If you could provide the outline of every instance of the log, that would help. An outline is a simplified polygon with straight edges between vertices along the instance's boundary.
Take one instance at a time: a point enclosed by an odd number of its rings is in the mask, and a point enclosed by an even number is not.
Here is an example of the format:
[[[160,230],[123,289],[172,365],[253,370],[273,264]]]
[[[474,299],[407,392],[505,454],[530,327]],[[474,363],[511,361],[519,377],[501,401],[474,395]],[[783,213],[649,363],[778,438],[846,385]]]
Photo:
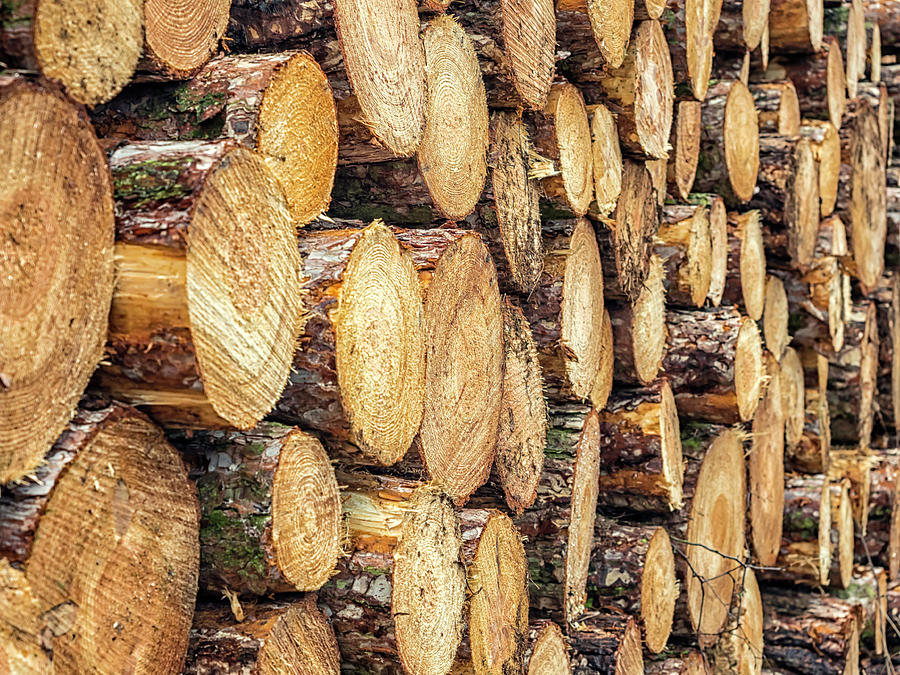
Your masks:
[[[95,380],[100,388],[118,398],[146,408],[157,422],[167,426],[251,428],[274,407],[287,379],[296,339],[303,325],[303,304],[299,278],[300,260],[295,231],[282,190],[261,156],[228,140],[136,143],[119,147],[110,158],[116,201],[116,287],[111,307],[107,359]]]
[[[316,590],[330,578],[342,553],[343,526],[338,486],[330,459],[316,438],[296,428],[273,423],[262,423],[250,432],[197,432],[177,443],[191,460],[201,507],[200,536],[200,584],[205,590],[253,595]]]
[[[668,310],[665,315],[668,334],[667,352],[663,361],[662,372],[668,378],[674,392],[679,415],[727,424],[750,420],[756,412],[765,377],[761,338],[756,323],[732,307],[724,307],[703,311]]]
[[[700,153],[701,115],[702,106],[699,101],[684,100],[677,102],[675,118],[670,137],[671,148],[667,168],[667,182],[669,192],[679,200],[687,200],[693,185]]]
[[[556,2],[557,20],[557,34],[568,38],[564,46],[568,52],[579,52],[590,53],[591,57],[613,68],[619,67],[627,57],[626,53],[634,22],[638,3],[625,0],[609,5],[603,5],[592,0],[561,0]],[[651,0],[656,4],[660,0]]]
[[[594,673],[608,673],[612,675],[638,675],[644,672],[640,630],[634,618],[611,610],[604,611],[587,619],[576,630],[570,631],[569,636],[573,652],[571,659],[573,675],[586,675]]]
[[[900,505],[897,476],[898,464],[898,455],[895,449],[879,451],[871,456],[869,514],[865,536],[857,540],[855,552],[856,558],[866,564],[874,564],[884,567],[888,572],[890,580],[895,581],[900,571]]]
[[[799,103],[796,89],[790,79],[786,81],[757,84],[750,86],[758,113],[759,128],[761,134],[778,134],[786,136],[795,136],[799,134],[801,119]]]
[[[416,483],[371,478],[369,483],[357,475],[357,485],[341,494],[351,548],[349,555],[341,560],[336,573],[318,593],[318,605],[332,623],[337,637],[343,666],[371,673],[448,672],[453,663],[465,629],[466,574],[463,563],[461,521],[454,510],[451,499],[429,486],[418,488]]]
[[[643,159],[664,159],[668,157],[667,149],[673,114],[672,66],[665,36],[658,20],[636,22],[624,60],[620,65],[606,64],[606,68],[601,68],[602,61],[595,55],[574,54],[559,64],[560,71],[584,90],[588,103],[604,102],[617,117],[617,127],[623,151]]]
[[[825,10],[824,17],[824,33],[837,36],[844,54],[846,69],[846,79],[849,98],[854,99],[857,95],[857,84],[864,77],[866,61],[866,36],[864,10],[861,0],[855,0],[842,7],[830,7]]]
[[[650,271],[644,283],[644,288],[634,303],[611,303],[609,308],[613,337],[614,362],[613,369],[614,379],[628,383],[647,384],[655,380],[666,354],[665,296],[662,261],[654,254],[650,261]]]
[[[410,248],[423,285],[427,285],[424,304],[425,354],[424,412],[418,438],[419,454],[429,477],[434,480],[460,505],[487,479],[495,456],[502,384],[503,348],[501,302],[494,265],[486,248],[477,234],[447,230],[430,231],[404,230],[395,233],[402,244]],[[440,243],[440,233],[447,237],[448,242]]]
[[[832,483],[837,484],[845,480],[849,483],[849,496],[852,506],[852,516],[855,528],[859,533],[861,537],[866,535],[871,493],[871,468],[873,457],[870,448],[852,448],[832,448],[829,459],[828,475]]]
[[[898,430],[900,419],[900,276],[896,272],[883,278],[879,295],[876,299],[876,314],[879,336],[879,355],[878,378],[876,386],[877,408],[876,421],[879,428],[884,430],[889,437],[894,437]]]
[[[543,395],[543,382],[538,355],[529,325],[521,310],[509,297],[505,297],[502,306],[504,349],[504,372],[494,471],[503,490],[507,506],[518,515],[534,503],[543,467],[547,432],[547,410]]]
[[[758,116],[752,95],[745,83],[739,80],[718,81],[709,91],[703,105],[700,155],[693,189],[702,192],[713,192],[722,196],[730,206],[745,203],[752,197],[759,167],[759,141]]]
[[[785,464],[788,469],[805,473],[819,473],[827,470],[830,459],[831,441],[831,429],[828,399],[824,392],[813,388],[806,388],[804,394],[805,403],[802,432],[799,440],[796,444],[785,446]]]
[[[849,587],[853,574],[854,536],[856,529],[853,518],[853,503],[850,497],[850,481],[845,478],[838,483],[831,482],[832,502],[833,508],[832,547],[837,553],[833,560],[831,574],[831,583],[844,589]],[[829,476],[833,475],[829,467]]]
[[[865,98],[876,112],[878,121],[879,135],[882,150],[889,161],[890,157],[889,148],[890,140],[893,130],[893,125],[891,120],[890,101],[886,85],[882,83],[877,83],[860,82],[858,86],[858,97]]]
[[[529,177],[539,178],[545,195],[578,216],[584,216],[593,199],[593,182],[591,125],[582,95],[578,88],[568,82],[559,82],[552,87],[546,105],[541,113],[534,116],[534,130],[532,137],[537,157],[533,157]]]
[[[868,652],[877,655],[884,654],[886,649],[887,583],[887,575],[884,569],[862,565],[857,565],[854,569],[853,581],[845,593],[841,593],[841,598],[858,604],[860,609],[860,634],[861,646]]]
[[[653,250],[663,263],[667,304],[674,305],[702,307],[708,295],[712,268],[712,256],[708,209],[701,205],[668,205],[663,207],[660,225],[654,245]]]
[[[867,40],[869,46],[869,50],[867,54],[867,71],[869,75],[868,80],[873,83],[879,83],[881,79],[881,65],[882,59],[881,36],[881,31],[879,23],[871,23],[868,17],[868,6],[867,8],[866,24]]]
[[[601,439],[597,412],[588,406],[570,405],[550,407],[546,458],[535,505],[516,519],[516,525],[528,544],[526,551],[529,567],[531,606],[533,612],[568,625],[580,619],[585,610],[588,578],[597,502]]]
[[[761,673],[764,660],[763,604],[755,573],[751,568],[745,567],[735,573],[738,579],[725,628],[717,643],[709,652],[712,671],[719,673]]]
[[[567,642],[559,626],[552,622],[544,620],[531,623],[529,634],[529,642],[525,655],[525,675],[569,675],[571,671]]]
[[[79,11],[71,6],[46,0],[32,0],[5,6],[0,31],[0,53],[7,68],[36,71],[48,80],[58,82],[75,101],[90,106],[109,101],[126,85],[133,76],[144,47],[144,4],[135,0],[124,2],[106,0],[91,11]]]
[[[7,177],[0,192],[0,220],[6,233],[0,242],[0,303],[5,318],[0,324],[0,371],[3,383],[0,395],[0,483],[15,482],[33,471],[65,427],[104,351],[110,303],[115,282],[113,260],[114,216],[111,183],[105,159],[91,125],[81,109],[53,86],[28,82],[24,78],[0,76],[0,145]]]
[[[675,562],[668,534],[663,527],[622,525],[613,520],[599,519],[595,525],[594,548],[588,580],[589,598],[593,606],[612,606],[638,619],[645,645],[650,652],[657,654],[663,651],[669,638],[676,599],[679,592],[675,571]]]
[[[844,71],[844,63],[839,44],[835,37],[825,37],[822,43],[823,49],[799,59],[780,57],[770,61],[768,68],[761,72],[755,71],[753,79],[763,82],[790,80],[794,85],[797,93],[800,109],[805,117],[830,121],[837,129],[841,128],[846,102],[846,83]],[[791,4],[802,5],[804,0],[788,0]]]
[[[181,0],[153,0],[143,4],[144,54],[137,67],[146,78],[182,80],[194,75],[217,53],[220,41],[225,38],[229,17],[230,3],[226,0],[208,0],[198,5],[185,3]]]
[[[802,363],[796,350],[791,347],[787,347],[781,360],[780,364],[782,407],[785,423],[785,447],[788,451],[796,447],[802,441],[806,410],[804,373]]]
[[[686,96],[690,96],[699,101],[705,101],[707,95],[713,59],[713,36],[715,28],[718,23],[721,4],[717,3],[707,4],[684,0],[668,0],[667,8],[660,20],[670,46],[673,76],[676,88]]]
[[[0,500],[0,556],[24,572],[22,592],[31,596],[38,633],[30,637],[44,646],[56,672],[86,672],[104,663],[114,671],[123,667],[165,673],[179,673],[184,660],[197,588],[199,549],[197,500],[181,458],[159,430],[144,415],[123,404],[85,401],[29,480],[7,485]]]
[[[276,54],[225,56],[214,59],[187,82],[159,87],[131,87],[109,103],[94,110],[92,119],[103,137],[149,141],[229,138],[259,152],[283,188],[293,220],[299,224],[311,222],[328,208],[338,156],[338,118],[334,100],[325,74],[309,53],[288,51]],[[342,127],[341,149],[342,154],[355,134]]]
[[[708,298],[714,307],[718,307],[722,302],[728,275],[728,260],[729,244],[727,211],[723,199],[717,195],[695,195],[691,201],[699,199],[701,203],[709,203],[709,221],[711,245],[711,261],[710,288]]]
[[[781,545],[782,518],[784,509],[784,455],[785,417],[782,407],[782,396],[781,369],[777,360],[770,352],[765,352],[765,361],[768,383],[752,422],[750,451],[748,457],[748,488],[750,500],[749,519],[750,543],[757,559],[761,565],[768,566],[774,565]]]
[[[739,0],[725,0],[722,4],[720,17],[718,23],[714,27],[714,43],[716,51],[737,52],[752,51],[759,47],[768,18],[770,7],[768,0],[755,0],[751,2],[743,2]]]
[[[820,215],[824,218],[829,216],[833,213],[837,198],[841,163],[840,138],[837,130],[834,125],[827,121],[819,120],[808,120],[804,119],[799,133],[810,141],[813,154],[818,166],[820,209]]]
[[[591,107],[591,140],[595,204],[602,217],[613,212],[622,190],[623,174],[624,170],[616,121],[609,109],[601,103]]]
[[[422,294],[412,258],[383,223],[376,221],[362,229],[336,229],[308,233],[299,239],[307,316],[286,388],[277,404],[273,415],[282,422],[303,425],[328,435],[329,448],[360,461],[390,465],[405,456],[422,421],[425,374],[425,332],[423,324]]]
[[[769,18],[770,50],[775,53],[793,53],[810,54],[818,51],[822,48],[824,7],[821,0],[771,0]]]
[[[766,295],[766,255],[759,211],[753,210],[745,212],[728,212],[727,217],[727,263],[725,281],[722,298],[724,304],[741,307],[751,318],[758,320],[763,317]]]
[[[785,349],[790,341],[788,325],[789,318],[788,301],[783,282],[777,276],[769,275],[766,282],[766,297],[763,321],[763,333],[766,346],[776,359],[781,359]]]
[[[710,675],[712,671],[704,653],[696,649],[682,650],[681,655],[645,661],[645,674],[650,675]]]
[[[793,264],[800,265],[809,265],[813,259],[820,216],[818,170],[811,143],[805,138],[786,138],[776,135],[762,135],[759,142],[759,154],[760,168],[757,180],[757,190],[748,205],[759,210],[767,227],[771,239],[786,239],[786,252]],[[773,251],[777,256],[781,247],[776,246]]]
[[[762,600],[764,609],[765,653],[767,661],[776,668],[827,675],[851,673],[859,673],[859,630],[860,612],[859,605],[830,596],[798,593],[763,593]]]
[[[622,180],[622,190],[611,218],[596,227],[597,237],[604,260],[605,278],[605,292],[612,298],[618,297],[633,301],[642,293],[649,272],[652,244],[659,227],[659,214],[650,174],[644,163],[625,159]]]
[[[602,506],[634,512],[659,512],[666,513],[682,508],[683,463],[678,413],[669,383],[663,379],[641,389],[633,390],[618,389],[608,401],[606,410],[600,413],[600,448],[602,463],[599,482],[600,490],[599,502]]]
[[[531,326],[549,398],[567,400],[583,400],[591,396],[602,357],[602,328],[604,307],[602,266],[594,230],[586,219],[555,221],[545,227],[544,249],[545,255],[542,273],[536,289],[522,304],[522,309]]]
[[[601,328],[601,350],[600,365],[589,397],[599,411],[605,408],[613,386],[614,378],[614,362],[615,356],[613,331],[611,318],[608,310],[604,308],[603,321]]]
[[[270,601],[254,605],[244,612],[240,621],[235,618],[230,607],[215,605],[201,605],[195,613],[184,673],[190,675],[214,672],[224,675],[238,675],[249,669],[264,675],[284,672],[285,664],[290,664],[290,671],[312,675],[338,675],[340,671],[340,654],[334,632],[328,619],[316,606],[312,596],[305,596],[299,599]]]

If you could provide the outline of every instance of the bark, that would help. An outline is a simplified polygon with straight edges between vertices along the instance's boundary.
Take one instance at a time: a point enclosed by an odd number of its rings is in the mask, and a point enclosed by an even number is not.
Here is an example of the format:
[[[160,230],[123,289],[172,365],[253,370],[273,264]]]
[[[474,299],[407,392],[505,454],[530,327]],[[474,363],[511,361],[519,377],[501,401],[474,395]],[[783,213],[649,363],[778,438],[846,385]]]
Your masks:
[[[886,569],[892,581],[896,580],[900,569],[900,502],[898,502],[898,484],[897,479],[898,457],[896,450],[882,450],[872,455],[871,460],[868,524],[864,537],[857,540],[855,553],[858,560],[865,564],[875,564]]]
[[[602,518],[595,526],[594,549],[588,580],[589,598],[593,606],[612,606],[638,619],[647,649],[653,653],[660,653],[665,647],[669,637],[678,589],[675,573],[675,563],[669,537],[662,527],[630,526]]]
[[[264,422],[251,432],[194,433],[181,439],[178,445],[191,459],[201,510],[200,535],[200,585],[206,590],[258,595],[315,590],[327,581],[340,557],[343,528],[338,486],[330,460],[318,440],[298,429]]]
[[[51,654],[52,668],[60,672],[86,672],[102,662],[115,671],[124,667],[178,673],[184,658],[197,586],[199,509],[182,460],[163,435],[145,416],[124,404],[85,400],[30,481],[8,485],[0,501],[0,557],[24,570],[23,582],[32,600],[38,632],[32,638]]]
[[[795,136],[799,134],[801,118],[796,89],[790,79],[785,81],[751,85],[750,90],[753,95],[759,118],[760,134],[778,134],[786,136]]]
[[[823,33],[823,9],[821,3],[804,0],[772,0],[769,15],[770,50],[774,53],[790,53],[811,54],[819,51],[822,45]]]
[[[702,307],[709,291],[712,266],[712,258],[708,211],[705,206],[691,205],[669,205],[663,207],[660,227],[654,245],[654,252],[663,262],[665,276],[666,302],[672,305]]]
[[[241,606],[239,621],[235,617],[230,606],[202,605],[196,609],[184,674],[197,675],[214,672],[224,675],[240,675],[249,669],[261,673],[284,672],[284,664],[290,664],[288,672],[315,675],[339,675],[341,658],[334,632],[327,618],[316,606],[313,596],[284,599],[257,604],[249,607]]]
[[[800,135],[810,140],[814,157],[818,165],[820,208],[820,213],[823,218],[830,216],[834,210],[837,198],[840,175],[841,162],[840,139],[836,128],[830,122],[819,120],[804,120],[800,130]]]
[[[692,95],[698,101],[706,100],[713,58],[713,33],[718,22],[721,4],[715,2],[711,4],[690,5],[684,0],[669,0],[661,21],[670,49],[674,82],[678,95],[685,98]]]
[[[110,157],[116,198],[117,282],[111,310],[107,359],[96,380],[99,387],[118,398],[145,407],[159,423],[172,426],[252,428],[274,406],[288,376],[293,349],[303,321],[296,234],[281,190],[261,156],[230,141],[188,141],[133,144],[121,147]]]
[[[727,257],[725,282],[721,299],[724,304],[740,307],[753,319],[758,320],[762,317],[765,305],[766,255],[759,211],[754,210],[741,213],[731,211],[727,216]]]
[[[602,612],[585,620],[576,630],[570,631],[569,636],[573,652],[571,660],[574,675],[584,675],[603,672],[618,675],[634,675],[643,672],[643,658],[641,651],[640,631],[634,618],[611,609]]]
[[[761,670],[764,660],[763,606],[755,574],[751,568],[744,568],[736,572],[739,582],[736,586],[729,610],[729,616],[723,632],[715,646],[708,653],[713,672],[757,673]]]
[[[858,672],[860,611],[858,605],[828,596],[797,593],[764,593],[763,597],[765,636],[765,656],[772,666],[790,672],[811,672],[836,675],[851,672]]]
[[[645,672],[649,675],[709,675],[711,671],[706,656],[699,650],[692,649],[683,651],[681,655],[657,660],[650,660],[645,663]]]
[[[602,463],[599,501],[603,506],[632,511],[655,511],[665,513],[682,507],[682,487],[683,473],[678,415],[671,389],[665,380],[661,380],[640,390],[617,390],[608,401],[606,408],[600,415],[600,442]]]
[[[661,368],[674,390],[679,415],[724,423],[733,423],[750,420],[756,411],[764,379],[764,370],[761,341],[756,323],[732,307],[723,307],[715,310],[701,311],[667,310],[666,317],[668,336],[667,352]]]
[[[759,142],[758,117],[752,95],[746,85],[740,80],[719,81],[710,90],[703,104],[700,155],[694,185],[695,190],[703,192],[713,192],[722,196],[730,206],[746,203],[753,195],[759,164]]]
[[[686,100],[677,102],[676,113],[670,139],[671,150],[669,156],[667,171],[668,191],[679,200],[687,200],[695,179],[700,150],[701,124],[701,105],[699,101]]]

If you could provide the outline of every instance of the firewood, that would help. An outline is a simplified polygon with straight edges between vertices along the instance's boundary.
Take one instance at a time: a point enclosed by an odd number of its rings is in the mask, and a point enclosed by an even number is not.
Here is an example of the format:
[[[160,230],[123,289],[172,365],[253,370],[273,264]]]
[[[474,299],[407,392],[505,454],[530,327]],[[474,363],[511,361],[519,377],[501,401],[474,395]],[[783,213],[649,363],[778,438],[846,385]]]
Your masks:
[[[116,286],[110,316],[108,360],[98,374],[97,385],[116,397],[144,407],[161,425],[250,429],[272,409],[287,379],[296,339],[303,325],[303,298],[299,279],[300,259],[295,231],[282,190],[261,155],[229,141],[175,141],[139,143],[119,147],[110,158],[116,197]]]
[[[298,599],[280,599],[249,606],[241,605],[243,616],[238,621],[228,606],[202,605],[196,610],[184,673],[190,675],[214,672],[224,675],[238,675],[250,667],[260,674],[289,673],[297,675],[338,675],[340,671],[340,654],[334,632],[327,617],[317,608],[313,597],[306,596]]]
[[[7,484],[32,472],[66,425],[104,351],[110,303],[115,282],[113,253],[114,223],[112,188],[106,161],[90,123],[78,106],[52,86],[28,82],[24,78],[0,76],[0,145],[6,179],[0,192],[0,221],[5,233],[0,244],[1,261],[0,302],[4,318],[0,323],[0,483]]]
[[[526,675],[568,675],[572,672],[568,654],[568,646],[562,631],[558,625],[552,622],[544,620],[533,622],[529,628],[529,643],[525,655]]]
[[[572,671],[574,675],[586,675],[594,673],[608,673],[612,675],[639,675],[644,672],[640,630],[634,618],[611,610],[606,610],[581,622],[576,630],[570,631],[569,638],[572,645]]]
[[[712,269],[712,256],[708,209],[701,205],[668,205],[663,207],[661,221],[653,251],[663,262],[667,304],[702,307],[708,294]]]
[[[672,127],[670,142],[672,149],[669,154],[667,173],[668,190],[678,199],[687,200],[694,182],[700,150],[701,122],[701,113],[702,107],[699,101],[684,100],[677,102],[675,118]]]
[[[165,673],[180,672],[186,651],[197,586],[199,548],[197,500],[181,458],[157,427],[133,408],[117,403],[92,402],[80,408],[30,480],[6,486],[0,502],[0,556],[24,572],[22,590],[32,597],[38,634],[33,636],[49,652],[53,671],[84,672],[103,664],[116,671],[124,663],[135,669]]]
[[[823,4],[817,0],[771,0],[769,16],[770,46],[774,53],[801,53],[806,54],[818,52],[822,48],[823,30]]]

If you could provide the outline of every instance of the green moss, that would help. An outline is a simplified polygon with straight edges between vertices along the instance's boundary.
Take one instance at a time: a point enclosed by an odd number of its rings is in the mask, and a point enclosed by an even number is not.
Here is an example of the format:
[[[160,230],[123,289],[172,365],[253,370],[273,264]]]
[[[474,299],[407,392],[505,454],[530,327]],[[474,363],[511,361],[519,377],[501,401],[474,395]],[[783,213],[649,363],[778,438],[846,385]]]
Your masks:
[[[192,191],[179,179],[194,160],[190,157],[176,159],[158,160],[149,160],[114,169],[112,173],[115,198],[129,203],[135,208],[141,208],[155,202],[184,198]]]
[[[823,18],[823,32],[826,34],[836,34],[842,32],[846,32],[847,25],[849,18],[849,5],[831,8],[826,9]]]
[[[808,516],[804,516],[799,513],[786,513],[784,526],[786,530],[803,532],[808,537],[815,537],[818,532],[818,521]]]
[[[261,442],[251,443],[245,447],[244,451],[248,456],[253,457],[260,457],[264,453],[266,448],[265,444]]]
[[[556,459],[567,459],[573,457],[573,435],[575,432],[552,427],[547,429],[546,435],[545,456]]]
[[[208,108],[215,106],[217,107],[223,105],[225,101],[225,94],[222,92],[209,93],[197,96],[187,85],[183,85],[175,90],[174,95],[175,109],[181,113],[189,113],[193,114],[198,122],[203,119]]]
[[[712,203],[712,198],[716,195],[711,195],[707,193],[690,193],[688,196],[688,201],[690,204],[699,205],[710,207]]]
[[[0,28],[12,28],[30,25],[31,21],[31,15],[26,13],[22,14],[19,13],[24,1],[25,0],[0,0]]]

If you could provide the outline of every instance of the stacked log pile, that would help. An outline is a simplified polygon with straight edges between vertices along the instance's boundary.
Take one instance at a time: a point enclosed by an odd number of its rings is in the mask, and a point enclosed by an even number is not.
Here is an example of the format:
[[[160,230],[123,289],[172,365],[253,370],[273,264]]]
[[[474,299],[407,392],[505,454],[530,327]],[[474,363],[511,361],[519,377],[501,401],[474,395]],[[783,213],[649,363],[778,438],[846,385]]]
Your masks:
[[[0,7],[0,327],[0,672],[485,674],[891,672],[900,634],[900,154],[893,152],[894,105],[900,95],[900,2],[637,0],[333,0],[104,0],[91,6],[36,0]]]

